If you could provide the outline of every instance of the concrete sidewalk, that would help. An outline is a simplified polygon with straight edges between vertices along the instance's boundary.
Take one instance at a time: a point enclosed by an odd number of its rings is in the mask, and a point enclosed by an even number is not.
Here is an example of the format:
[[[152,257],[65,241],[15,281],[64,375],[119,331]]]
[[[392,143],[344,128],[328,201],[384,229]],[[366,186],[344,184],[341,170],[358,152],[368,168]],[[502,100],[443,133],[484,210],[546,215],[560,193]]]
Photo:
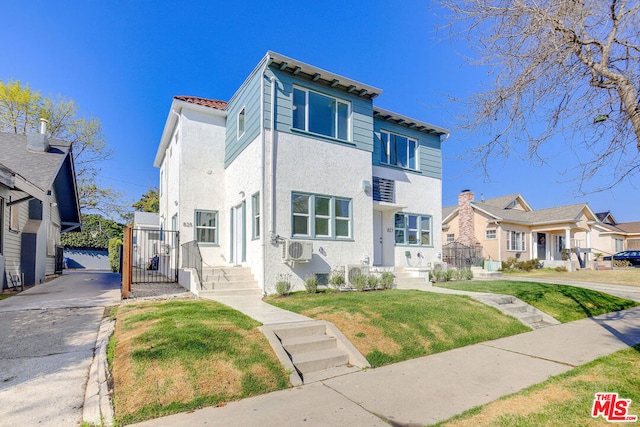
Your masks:
[[[387,366],[363,371],[231,403],[219,408],[211,407],[143,422],[139,426],[247,426],[252,425],[271,426],[294,425],[323,426],[349,426],[425,425],[446,419],[478,405],[488,403],[505,395],[515,392],[603,356],[640,343],[640,307],[538,330]]]

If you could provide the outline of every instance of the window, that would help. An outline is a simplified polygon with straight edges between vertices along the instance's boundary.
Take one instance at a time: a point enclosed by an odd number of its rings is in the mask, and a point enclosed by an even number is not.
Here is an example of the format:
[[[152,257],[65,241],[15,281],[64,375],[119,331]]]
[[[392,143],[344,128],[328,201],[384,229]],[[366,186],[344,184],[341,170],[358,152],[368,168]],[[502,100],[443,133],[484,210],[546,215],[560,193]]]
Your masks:
[[[305,89],[294,87],[293,94],[293,128],[296,129],[345,141],[349,141],[349,133],[350,103],[342,100]]]
[[[245,108],[244,106],[238,114],[237,119],[237,138],[239,139],[245,132]]]
[[[173,215],[171,219],[171,223],[172,231],[179,231],[178,228],[178,215],[177,213]]]
[[[213,211],[195,210],[195,240],[200,243],[205,243],[218,244],[218,211]]]
[[[428,246],[432,246],[432,220],[431,216],[399,213],[395,215],[395,240],[396,244],[402,244]]]
[[[351,220],[352,214],[351,199],[342,198],[330,196],[296,193],[292,193],[292,234],[295,238],[304,236],[312,238],[331,239],[343,239],[351,237]]]
[[[565,249],[565,238],[564,236],[556,235],[555,238],[555,242],[556,252],[560,252]]]
[[[418,155],[418,142],[414,139],[381,130],[380,163],[416,170],[418,169],[417,161]]]
[[[0,255],[4,255],[4,234],[5,222],[4,218],[5,206],[5,199],[1,197],[0,198]]]
[[[447,244],[454,243],[455,241],[455,234],[451,233],[446,235],[446,242]]]
[[[615,251],[616,253],[621,251],[624,249],[623,244],[623,239],[614,239],[615,249]]]
[[[525,251],[525,246],[526,240],[524,232],[511,231],[507,231],[507,251]]]
[[[56,256],[56,247],[60,242],[60,226],[50,221],[47,231],[47,256]]]
[[[260,195],[261,194],[257,193],[252,196],[252,239],[256,239],[260,237]]]
[[[485,230],[485,240],[494,240],[497,238],[496,235],[496,230],[494,229],[489,229]]]

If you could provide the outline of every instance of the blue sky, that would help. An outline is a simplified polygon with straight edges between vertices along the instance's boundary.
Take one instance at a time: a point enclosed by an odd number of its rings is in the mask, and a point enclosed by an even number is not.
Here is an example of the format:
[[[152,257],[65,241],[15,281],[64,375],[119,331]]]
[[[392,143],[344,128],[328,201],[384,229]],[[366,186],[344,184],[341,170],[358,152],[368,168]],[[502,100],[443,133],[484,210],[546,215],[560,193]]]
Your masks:
[[[483,135],[464,135],[456,129],[459,106],[450,103],[446,95],[465,96],[481,88],[487,77],[486,71],[465,63],[466,45],[443,40],[435,29],[445,23],[430,1],[391,2],[378,0],[326,1],[215,1],[37,1],[5,2],[0,20],[0,37],[3,47],[0,57],[0,80],[19,80],[46,95],[71,97],[86,115],[98,116],[115,157],[103,165],[100,180],[125,194],[121,204],[132,204],[150,187],[158,185],[158,170],[152,165],[173,95],[189,95],[228,100],[269,49],[383,90],[375,105],[452,130],[451,137],[443,145],[443,204],[453,205],[460,190],[469,189],[487,198],[520,192],[534,209],[587,201],[595,211],[611,210],[618,222],[640,220],[638,182],[628,182],[610,191],[585,195],[577,194],[576,184],[560,174],[572,161],[560,141],[554,141],[546,151],[551,160],[543,167],[515,158],[497,162],[490,168],[490,181],[485,181],[482,171],[470,169],[474,159],[461,160],[466,150],[483,141]]]

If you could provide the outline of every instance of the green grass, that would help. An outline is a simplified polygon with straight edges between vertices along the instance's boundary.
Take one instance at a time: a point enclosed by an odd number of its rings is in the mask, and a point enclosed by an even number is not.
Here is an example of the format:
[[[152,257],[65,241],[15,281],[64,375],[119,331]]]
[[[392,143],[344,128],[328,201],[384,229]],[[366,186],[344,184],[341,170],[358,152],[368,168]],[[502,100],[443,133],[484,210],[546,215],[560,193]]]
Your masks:
[[[298,293],[285,297],[267,297],[265,301],[282,308],[314,318],[324,319],[333,322],[367,359],[371,365],[375,367],[436,353],[476,343],[525,332],[531,330],[514,319],[504,315],[497,310],[464,296],[438,294],[419,291],[397,290],[386,291],[308,294]]]
[[[115,337],[114,378],[114,401],[117,421],[122,425],[206,406],[214,405],[289,387],[288,376],[263,335],[257,328],[260,324],[239,312],[218,303],[203,300],[121,305],[117,312]]]
[[[10,297],[12,295],[0,295],[0,300],[2,300]]]
[[[449,420],[436,424],[441,427],[448,426],[544,426],[558,425],[569,426],[611,425],[601,417],[593,420],[591,413],[595,392],[617,392],[620,398],[631,399],[628,414],[640,416],[640,345],[632,347],[601,358],[517,393],[488,404],[471,409]]]
[[[482,281],[438,283],[437,285],[445,288],[469,291],[494,293],[512,295],[548,314],[563,323],[569,322],[610,312],[626,309],[638,305],[638,303],[599,292],[572,286],[504,280],[496,281]]]

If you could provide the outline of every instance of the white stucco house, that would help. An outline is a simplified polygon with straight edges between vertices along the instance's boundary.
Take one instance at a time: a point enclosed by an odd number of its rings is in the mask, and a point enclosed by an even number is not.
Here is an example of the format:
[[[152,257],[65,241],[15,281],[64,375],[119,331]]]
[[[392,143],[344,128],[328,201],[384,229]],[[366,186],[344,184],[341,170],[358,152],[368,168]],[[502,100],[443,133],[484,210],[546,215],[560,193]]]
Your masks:
[[[391,270],[409,267],[427,267],[440,261],[442,244],[441,232],[441,145],[448,135],[448,130],[377,107],[373,102],[382,90],[269,51],[228,102],[197,97],[177,96],[173,99],[154,162],[160,170],[160,225],[162,229],[179,231],[181,244],[196,242],[204,266],[228,269],[242,267],[251,274],[261,292],[272,293],[279,274],[290,275],[292,285],[300,290],[309,274],[317,274],[322,281],[333,270],[356,266]]]

